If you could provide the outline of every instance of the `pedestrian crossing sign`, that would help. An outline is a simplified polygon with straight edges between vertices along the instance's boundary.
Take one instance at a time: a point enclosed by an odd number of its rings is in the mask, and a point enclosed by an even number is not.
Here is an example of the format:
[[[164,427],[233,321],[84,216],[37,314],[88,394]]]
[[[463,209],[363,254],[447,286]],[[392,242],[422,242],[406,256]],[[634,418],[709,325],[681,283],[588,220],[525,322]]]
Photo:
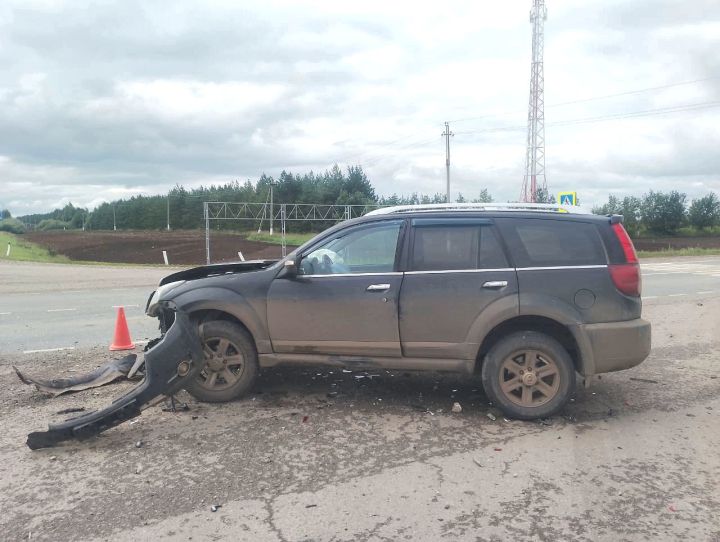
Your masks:
[[[560,192],[558,195],[558,200],[560,205],[568,205],[572,206],[577,205],[577,192]]]

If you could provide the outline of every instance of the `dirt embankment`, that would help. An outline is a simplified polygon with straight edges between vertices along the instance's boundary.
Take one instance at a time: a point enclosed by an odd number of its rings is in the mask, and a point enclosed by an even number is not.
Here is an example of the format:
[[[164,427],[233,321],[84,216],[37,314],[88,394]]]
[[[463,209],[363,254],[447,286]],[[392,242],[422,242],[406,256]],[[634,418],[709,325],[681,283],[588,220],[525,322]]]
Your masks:
[[[204,231],[123,231],[101,232],[57,231],[55,232],[29,232],[24,237],[28,240],[48,248],[58,254],[63,254],[73,260],[141,264],[163,264],[163,250],[167,251],[170,264],[195,265],[204,264],[206,260]],[[211,261],[215,263],[226,261],[238,261],[238,251],[247,259],[275,259],[281,257],[281,246],[247,240],[242,235],[229,233],[211,233]]]
[[[634,246],[638,250],[651,251],[655,251],[675,249],[696,248],[720,248],[720,237],[662,237],[660,238],[637,238],[633,239]]]

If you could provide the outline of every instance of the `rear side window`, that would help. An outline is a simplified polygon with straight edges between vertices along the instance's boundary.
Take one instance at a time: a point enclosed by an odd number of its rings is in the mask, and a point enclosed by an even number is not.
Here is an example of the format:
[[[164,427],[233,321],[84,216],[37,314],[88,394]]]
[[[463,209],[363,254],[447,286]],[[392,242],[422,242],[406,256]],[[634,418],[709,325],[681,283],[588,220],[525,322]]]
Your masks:
[[[411,270],[427,271],[500,268],[508,267],[507,261],[491,225],[447,225],[439,224],[428,226],[421,225],[413,228],[414,232],[413,250],[411,260]]]
[[[603,265],[607,263],[604,249],[596,227],[592,224],[565,220],[531,219],[502,219],[498,221],[508,244],[517,267],[565,266],[588,265]]]

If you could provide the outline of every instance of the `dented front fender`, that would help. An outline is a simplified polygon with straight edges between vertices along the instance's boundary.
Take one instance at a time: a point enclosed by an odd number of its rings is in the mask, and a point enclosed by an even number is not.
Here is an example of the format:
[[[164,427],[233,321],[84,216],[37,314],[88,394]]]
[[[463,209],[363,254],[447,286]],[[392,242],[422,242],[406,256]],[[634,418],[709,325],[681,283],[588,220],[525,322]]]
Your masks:
[[[71,418],[59,424],[51,424],[47,431],[29,433],[27,440],[28,448],[35,449],[50,447],[67,440],[89,438],[139,415],[153,400],[162,395],[172,395],[184,387],[185,383],[194,378],[202,369],[204,362],[204,355],[197,325],[185,312],[177,311],[173,324],[161,340],[145,353],[145,376],[139,385],[104,409]]]

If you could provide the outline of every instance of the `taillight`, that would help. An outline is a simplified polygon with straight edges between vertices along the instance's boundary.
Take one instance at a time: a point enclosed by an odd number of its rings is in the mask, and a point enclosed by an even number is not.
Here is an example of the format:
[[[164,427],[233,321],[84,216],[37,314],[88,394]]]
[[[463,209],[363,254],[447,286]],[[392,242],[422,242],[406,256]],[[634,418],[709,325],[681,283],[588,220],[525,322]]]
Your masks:
[[[622,247],[625,257],[627,263],[638,263],[638,261],[634,246],[622,223],[618,223],[612,224],[612,228],[616,236]]]
[[[625,257],[626,263],[622,264],[613,264],[609,265],[609,269],[611,277],[617,289],[625,295],[634,296],[641,296],[641,278],[637,255],[632,242],[624,227],[621,223],[614,223],[612,228],[617,238],[621,245]]]
[[[609,265],[609,269],[611,277],[616,288],[625,295],[632,296],[641,296],[641,281],[639,265],[635,263],[633,264],[619,264]]]

